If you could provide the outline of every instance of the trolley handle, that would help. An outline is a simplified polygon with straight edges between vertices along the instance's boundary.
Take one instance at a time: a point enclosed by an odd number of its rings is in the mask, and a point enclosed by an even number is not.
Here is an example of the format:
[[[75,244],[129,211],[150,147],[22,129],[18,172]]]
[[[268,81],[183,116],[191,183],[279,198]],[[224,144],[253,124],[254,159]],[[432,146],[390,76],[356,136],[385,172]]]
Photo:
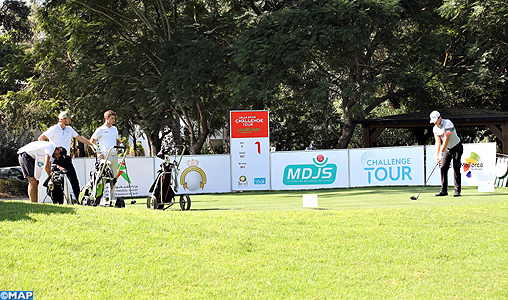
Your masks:
[[[184,145],[175,145],[175,147],[181,147],[182,149],[179,160],[178,159],[178,163],[176,163],[176,152],[175,155],[175,161],[174,161],[177,168],[179,167],[184,154],[187,147]]]

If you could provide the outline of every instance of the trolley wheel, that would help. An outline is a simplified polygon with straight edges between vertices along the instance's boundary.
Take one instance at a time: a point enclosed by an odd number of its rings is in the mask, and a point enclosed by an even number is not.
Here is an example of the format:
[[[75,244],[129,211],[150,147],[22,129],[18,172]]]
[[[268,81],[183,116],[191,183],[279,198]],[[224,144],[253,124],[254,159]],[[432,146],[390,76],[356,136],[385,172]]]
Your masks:
[[[117,198],[116,202],[115,203],[115,207],[118,208],[125,208],[125,200],[122,198]]]
[[[147,201],[147,208],[150,209],[157,209],[157,201],[155,197],[153,196],[148,196]]]
[[[191,204],[191,200],[189,195],[187,194],[185,194],[180,196],[180,206],[182,210],[182,211],[189,210],[190,210]]]

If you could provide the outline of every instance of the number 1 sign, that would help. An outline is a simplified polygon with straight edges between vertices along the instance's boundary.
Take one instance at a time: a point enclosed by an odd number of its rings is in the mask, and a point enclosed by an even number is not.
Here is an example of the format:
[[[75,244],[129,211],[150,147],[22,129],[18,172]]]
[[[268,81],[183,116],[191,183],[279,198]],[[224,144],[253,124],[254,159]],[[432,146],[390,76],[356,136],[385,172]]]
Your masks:
[[[232,190],[270,190],[269,144],[269,111],[230,111],[231,144]]]

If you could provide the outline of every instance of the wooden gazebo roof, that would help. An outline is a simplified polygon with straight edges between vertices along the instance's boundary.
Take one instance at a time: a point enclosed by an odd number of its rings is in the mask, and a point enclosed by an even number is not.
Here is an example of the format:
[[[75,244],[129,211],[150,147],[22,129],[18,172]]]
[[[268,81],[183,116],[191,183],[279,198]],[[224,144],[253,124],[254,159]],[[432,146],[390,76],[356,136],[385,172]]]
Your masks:
[[[364,147],[371,147],[372,143],[381,133],[386,128],[413,128],[419,144],[424,144],[426,140],[432,136],[432,130],[433,124],[431,124],[429,116],[432,110],[414,113],[372,118],[363,120],[354,120],[354,124],[361,124],[364,131]],[[480,109],[458,108],[450,108],[446,109],[437,109],[443,118],[451,120],[456,127],[477,127],[486,126],[502,141],[501,146],[504,154],[508,154],[508,113]]]

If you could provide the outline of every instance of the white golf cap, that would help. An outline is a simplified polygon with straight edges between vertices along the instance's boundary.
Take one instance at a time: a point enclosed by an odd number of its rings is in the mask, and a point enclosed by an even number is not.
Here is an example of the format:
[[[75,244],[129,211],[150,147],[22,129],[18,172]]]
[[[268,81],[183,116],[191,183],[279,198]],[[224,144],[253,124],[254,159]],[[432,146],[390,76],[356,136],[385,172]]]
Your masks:
[[[66,118],[72,118],[72,115],[67,111],[61,111],[58,117],[59,117],[59,120]]]
[[[439,119],[440,115],[441,114],[437,111],[433,111],[430,115],[430,123],[434,123]]]

